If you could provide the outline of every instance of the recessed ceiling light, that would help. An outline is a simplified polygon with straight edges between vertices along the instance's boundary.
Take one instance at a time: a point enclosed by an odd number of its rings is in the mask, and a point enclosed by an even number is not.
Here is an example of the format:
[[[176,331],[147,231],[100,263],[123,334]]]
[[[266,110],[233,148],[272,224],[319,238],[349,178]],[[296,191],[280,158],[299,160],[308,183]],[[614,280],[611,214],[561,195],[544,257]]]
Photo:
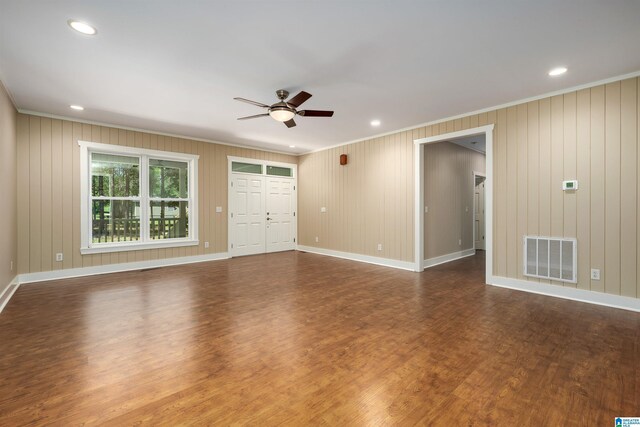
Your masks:
[[[293,145],[289,145],[289,148],[294,148],[297,146]]]
[[[71,109],[80,111],[84,110],[84,107],[83,107],[79,105],[70,105],[70,107]]]
[[[69,20],[68,25],[73,29],[83,34],[88,35],[95,35],[98,31],[93,27],[86,23],[74,20]]]
[[[548,75],[551,76],[558,76],[563,74],[567,72],[567,68],[565,67],[558,67],[549,71]]]
[[[371,126],[379,126],[381,124],[380,120],[373,120],[370,122]]]

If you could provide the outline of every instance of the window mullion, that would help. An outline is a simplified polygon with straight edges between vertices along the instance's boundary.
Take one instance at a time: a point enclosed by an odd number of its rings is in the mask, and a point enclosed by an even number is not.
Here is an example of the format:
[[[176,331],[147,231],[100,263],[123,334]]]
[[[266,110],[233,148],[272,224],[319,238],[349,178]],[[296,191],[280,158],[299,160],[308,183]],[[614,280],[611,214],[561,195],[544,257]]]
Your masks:
[[[140,204],[141,238],[141,242],[147,242],[150,240],[149,233],[149,177],[148,166],[149,168],[148,156],[141,156],[140,160],[141,162],[140,190],[141,200]]]

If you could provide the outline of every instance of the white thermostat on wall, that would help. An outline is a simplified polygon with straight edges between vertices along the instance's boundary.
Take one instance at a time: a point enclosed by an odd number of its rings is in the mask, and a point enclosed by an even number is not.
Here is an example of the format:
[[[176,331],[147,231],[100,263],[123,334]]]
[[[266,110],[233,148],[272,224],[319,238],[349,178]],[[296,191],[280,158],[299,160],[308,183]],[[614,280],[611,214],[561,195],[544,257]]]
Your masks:
[[[562,187],[564,191],[573,191],[578,189],[578,181],[576,180],[570,180],[566,181],[563,181]]]

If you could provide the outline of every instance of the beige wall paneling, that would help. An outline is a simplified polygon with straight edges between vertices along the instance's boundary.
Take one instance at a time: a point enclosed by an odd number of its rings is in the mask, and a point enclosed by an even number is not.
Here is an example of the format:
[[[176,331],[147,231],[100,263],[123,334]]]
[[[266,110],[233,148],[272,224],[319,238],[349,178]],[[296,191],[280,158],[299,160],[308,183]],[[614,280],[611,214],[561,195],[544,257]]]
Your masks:
[[[591,89],[591,164],[591,232],[590,236],[591,252],[591,268],[601,269],[601,280],[591,280],[591,290],[605,292],[606,277],[604,273],[605,263],[605,95],[604,86],[599,86]]]
[[[73,126],[71,122],[67,121],[62,121],[62,189],[63,199],[62,214],[63,240],[62,244],[63,252],[63,257],[62,269],[72,268],[74,260],[73,251],[73,218],[74,214],[73,209],[73,167],[74,163],[73,156]]]
[[[29,242],[23,239],[29,239],[30,231],[30,195],[29,191],[30,175],[30,159],[29,122],[29,117],[18,114],[17,119],[17,159],[18,163],[17,174],[17,184],[18,188],[17,192],[18,214],[17,218],[18,232],[18,273],[25,273],[30,271],[30,257]]]
[[[576,139],[577,111],[577,95],[575,91],[564,95],[563,138],[563,176],[562,180],[572,180],[577,179],[577,143]],[[563,237],[568,237],[577,238],[577,192],[563,191]],[[576,287],[576,284],[564,282],[563,286]]]
[[[577,103],[576,126],[577,132],[576,155],[577,159],[576,176],[579,183],[579,189],[576,193],[576,209],[577,213],[576,222],[576,230],[579,247],[578,254],[578,288],[591,290],[590,268],[591,254],[591,237],[590,233],[591,213],[591,153],[590,118],[591,92],[589,88],[577,92]]]
[[[621,296],[636,297],[637,269],[636,261],[637,257],[637,177],[638,173],[637,162],[637,79],[629,79],[621,82],[621,165],[620,169],[621,185],[621,206],[620,210],[621,216],[620,251],[621,273],[620,279],[621,287]]]
[[[517,142],[517,106],[507,108],[506,135],[506,139],[505,143],[507,160],[506,171],[506,224],[506,258],[507,268],[506,275],[509,277],[517,277],[518,273],[517,268],[518,264],[517,253],[517,248],[520,243],[517,234],[517,186],[518,170],[517,153],[518,149]]]
[[[40,215],[41,227],[41,270],[48,271],[52,269],[53,262],[55,259],[52,250],[52,180],[52,126],[50,118],[42,118],[40,128],[41,172],[41,180],[40,184],[41,192],[41,211]]]
[[[523,272],[523,257],[524,253],[523,246],[523,236],[527,235],[528,217],[528,182],[529,178],[528,173],[529,166],[528,151],[528,104],[522,104],[517,106],[517,231],[516,235],[517,263],[516,273],[518,278],[525,279]]]
[[[544,236],[551,236],[551,138],[551,102],[550,97],[539,101],[539,235]],[[549,284],[550,281],[541,279],[540,282]]]
[[[551,237],[563,237],[564,233],[564,193],[562,189],[562,185],[564,164],[564,150],[563,146],[564,142],[564,98],[562,94],[551,98],[551,122],[550,165],[551,175],[550,186],[551,208],[550,219],[551,217]],[[556,285],[564,286],[564,282],[551,281]]]
[[[539,195],[540,169],[539,152],[540,148],[539,139],[539,101],[532,101],[527,106],[527,116],[526,120],[527,126],[527,146],[526,150],[527,172],[527,214],[526,235],[531,235],[535,236],[539,235]],[[536,282],[540,280],[532,278],[527,277],[526,279]]]
[[[500,109],[497,113],[494,131],[495,140],[494,143],[495,147],[494,154],[495,159],[494,164],[495,177],[494,178],[494,193],[496,194],[495,205],[495,218],[494,223],[497,224],[495,230],[494,257],[494,274],[498,276],[507,276],[507,199],[506,197],[507,191],[507,109]]]
[[[53,269],[58,270],[63,268],[64,255],[63,208],[63,147],[62,120],[54,119],[51,123],[51,181],[52,207],[51,217],[52,231],[52,253]],[[54,260],[57,253],[63,253],[63,261],[59,262]]]
[[[604,269],[605,281],[605,292],[620,295],[620,263],[621,259],[620,242],[621,231],[620,226],[621,213],[620,174],[621,159],[620,122],[620,90],[621,86],[620,82],[605,85],[605,265]]]
[[[41,211],[42,207],[41,198],[41,138],[40,129],[41,117],[31,117],[29,121],[29,162],[30,166],[29,185],[28,189],[30,200],[29,207],[30,205],[29,218],[30,222],[29,231],[29,238],[30,244],[29,249],[30,267],[30,271],[34,272],[38,272],[42,270],[41,255],[42,257],[41,234],[42,229],[41,222]]]

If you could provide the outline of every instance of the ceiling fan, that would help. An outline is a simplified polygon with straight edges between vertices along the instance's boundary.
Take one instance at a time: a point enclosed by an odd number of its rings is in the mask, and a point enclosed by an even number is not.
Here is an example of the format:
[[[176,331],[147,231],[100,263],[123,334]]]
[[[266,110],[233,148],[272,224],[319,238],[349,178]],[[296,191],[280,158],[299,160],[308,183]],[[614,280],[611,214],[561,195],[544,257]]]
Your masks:
[[[289,92],[283,89],[276,91],[276,95],[280,101],[272,105],[268,105],[243,98],[237,97],[233,99],[268,109],[267,113],[238,118],[238,120],[244,120],[267,116],[271,116],[274,120],[282,122],[289,128],[296,126],[294,119],[296,115],[308,117],[333,117],[333,111],[313,110],[297,110],[297,108],[310,98],[312,95],[304,91],[302,91],[287,101],[286,100],[289,96]]]

